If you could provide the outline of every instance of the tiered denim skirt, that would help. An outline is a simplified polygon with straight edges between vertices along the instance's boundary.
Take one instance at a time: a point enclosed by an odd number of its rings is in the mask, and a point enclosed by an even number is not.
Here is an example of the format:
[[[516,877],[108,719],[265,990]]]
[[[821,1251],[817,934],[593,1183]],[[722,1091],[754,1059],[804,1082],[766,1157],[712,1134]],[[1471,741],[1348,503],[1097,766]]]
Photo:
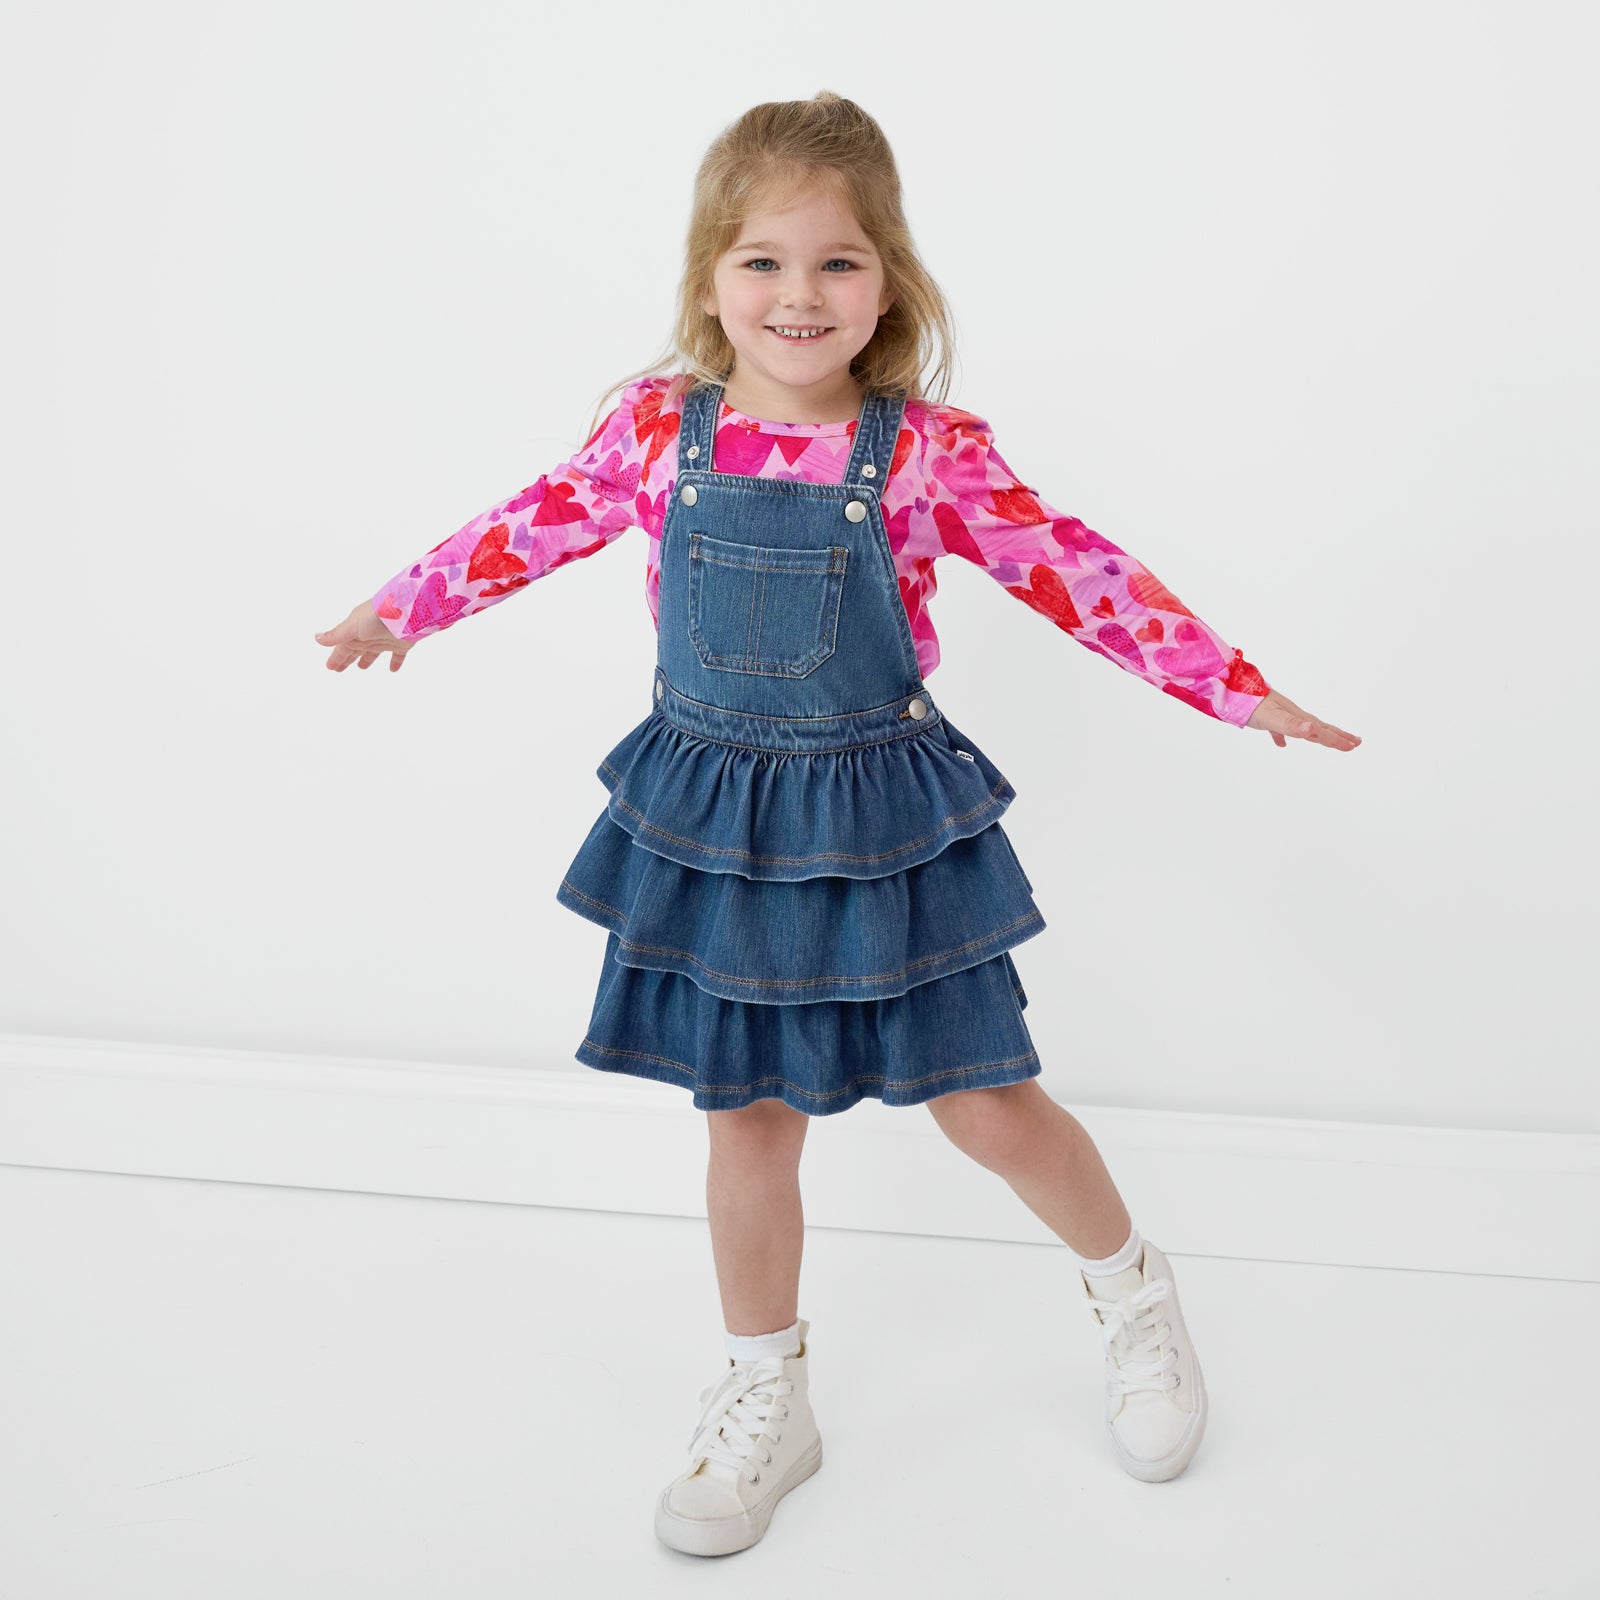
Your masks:
[[[994,763],[941,714],[926,730],[823,751],[757,749],[682,726],[657,708],[626,734],[596,768],[610,795],[559,885],[559,903],[609,931],[590,1021],[575,1057],[586,1065],[686,1087],[699,1110],[729,1110],[772,1097],[813,1116],[840,1112],[868,1097],[909,1106],[964,1089],[1008,1084],[1039,1075],[1041,1065],[1022,1013],[1028,1000],[1009,950],[1046,926],[1026,874],[999,820],[1016,793]]]

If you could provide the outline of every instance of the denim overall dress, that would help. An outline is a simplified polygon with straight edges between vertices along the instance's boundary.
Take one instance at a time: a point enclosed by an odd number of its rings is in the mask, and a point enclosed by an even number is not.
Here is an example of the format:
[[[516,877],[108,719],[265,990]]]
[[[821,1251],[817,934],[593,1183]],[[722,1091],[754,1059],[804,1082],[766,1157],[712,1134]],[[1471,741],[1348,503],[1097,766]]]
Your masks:
[[[601,761],[596,774],[611,793],[556,892],[560,904],[609,930],[603,967],[578,1060],[594,1067],[687,1087],[700,1110],[734,1109],[771,1096],[813,1116],[843,1111],[865,1097],[907,1106],[964,1088],[1010,1084],[1041,1072],[1022,1011],[1028,1002],[1008,950],[1046,926],[1025,873],[998,819],[1015,795],[1006,777],[946,718],[922,681],[879,502],[903,420],[904,398],[867,393],[842,483],[823,484],[714,472],[713,455],[722,385],[697,383],[686,394],[660,554],[658,649],[650,711]]]

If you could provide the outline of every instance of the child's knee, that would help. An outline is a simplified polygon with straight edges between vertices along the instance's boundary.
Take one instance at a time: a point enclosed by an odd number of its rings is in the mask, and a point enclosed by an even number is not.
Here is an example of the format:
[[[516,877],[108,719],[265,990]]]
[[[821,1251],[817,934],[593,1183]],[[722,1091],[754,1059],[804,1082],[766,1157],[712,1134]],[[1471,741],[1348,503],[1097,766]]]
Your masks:
[[[1004,1166],[1015,1149],[1029,1138],[1040,1090],[1036,1082],[1029,1080],[1018,1084],[962,1090],[927,1101],[929,1112],[951,1141],[980,1164],[997,1169]]]

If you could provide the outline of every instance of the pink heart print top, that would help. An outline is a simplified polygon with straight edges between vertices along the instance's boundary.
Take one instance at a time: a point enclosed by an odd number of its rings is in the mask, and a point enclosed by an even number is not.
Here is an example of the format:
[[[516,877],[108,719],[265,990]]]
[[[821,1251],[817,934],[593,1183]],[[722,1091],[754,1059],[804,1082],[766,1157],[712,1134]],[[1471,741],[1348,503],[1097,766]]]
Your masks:
[[[1019,600],[1107,660],[1211,717],[1243,727],[1269,689],[1260,673],[1134,558],[1074,518],[1057,512],[1015,476],[995,448],[990,424],[971,412],[927,399],[908,399],[881,505],[920,669],[925,680],[940,661],[940,648],[928,607],[936,591],[935,562],[952,552],[982,568]],[[371,597],[379,616],[399,639],[423,638],[493,605],[568,562],[593,554],[634,526],[649,534],[645,599],[658,627],[660,536],[676,470],[681,396],[665,399],[669,375],[653,375],[630,384],[591,438],[572,458],[508,499],[489,507],[387,582]],[[713,457],[715,469],[759,477],[837,483],[844,476],[857,422],[784,423],[752,418],[721,403]]]

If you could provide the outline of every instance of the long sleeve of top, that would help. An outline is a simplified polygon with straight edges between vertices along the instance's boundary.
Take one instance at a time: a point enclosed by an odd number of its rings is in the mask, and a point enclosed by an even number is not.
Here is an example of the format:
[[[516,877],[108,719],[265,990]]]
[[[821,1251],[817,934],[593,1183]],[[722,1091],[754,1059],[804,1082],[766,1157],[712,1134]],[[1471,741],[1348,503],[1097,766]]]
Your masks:
[[[980,566],[1012,595],[1093,652],[1206,715],[1243,727],[1269,690],[1261,674],[1135,558],[1073,517],[1057,512],[1011,472],[981,416],[930,400],[910,399],[880,501],[921,672],[925,680],[939,662],[941,649],[927,608],[936,591],[935,562],[952,553]],[[515,495],[491,506],[382,585],[371,598],[379,615],[398,638],[417,639],[444,629],[506,598],[566,563],[593,554],[633,527],[649,537],[644,590],[652,621],[658,624],[660,536],[675,477],[681,401],[665,399],[669,376],[655,374],[627,386],[614,409],[578,453]],[[713,455],[715,469],[755,476],[835,483],[842,481],[857,422],[777,423],[747,416],[721,405]]]

